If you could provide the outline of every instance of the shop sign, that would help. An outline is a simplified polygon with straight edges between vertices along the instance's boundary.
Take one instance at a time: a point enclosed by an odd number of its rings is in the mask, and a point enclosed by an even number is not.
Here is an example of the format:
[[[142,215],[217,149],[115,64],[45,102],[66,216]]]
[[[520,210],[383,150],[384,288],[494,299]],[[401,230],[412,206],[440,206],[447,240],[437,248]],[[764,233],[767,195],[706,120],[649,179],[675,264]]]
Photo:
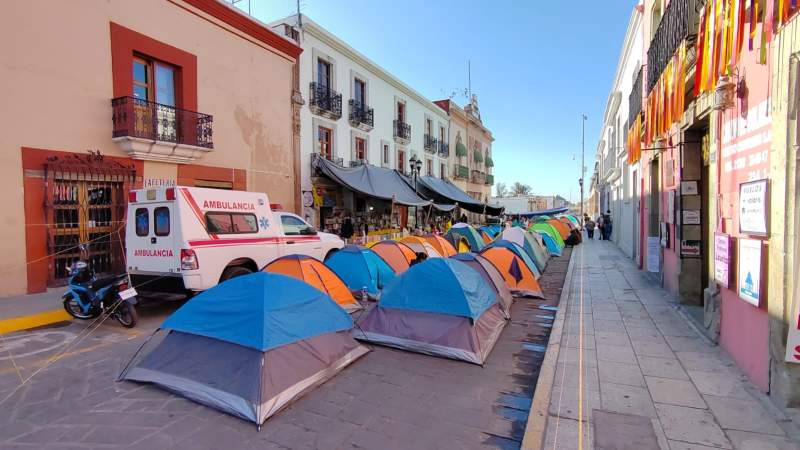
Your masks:
[[[698,181],[681,181],[681,195],[698,195]]]
[[[729,235],[722,233],[715,233],[714,240],[714,280],[724,288],[730,288],[730,272],[731,250],[731,239]]]
[[[172,187],[176,185],[175,181],[174,179],[154,178],[145,178],[143,181],[143,188],[156,187]]]
[[[794,312],[793,318],[790,321],[789,326],[785,357],[785,362],[796,363],[800,363],[800,311],[798,311],[798,301],[795,299]]]
[[[688,257],[699,257],[701,253],[701,241],[697,240],[681,240],[681,256]]]
[[[302,203],[304,207],[310,207],[314,206],[314,196],[312,192],[313,191],[303,191],[302,194]]]
[[[647,268],[648,272],[654,272],[656,273],[660,271],[660,238],[656,236],[651,236],[647,238]]]
[[[768,180],[764,179],[740,184],[739,197],[739,229],[740,233],[745,234],[767,236],[767,230]]]
[[[737,255],[738,263],[738,296],[742,299],[755,306],[759,307],[762,293],[761,285],[762,277],[762,243],[760,240],[739,238],[738,243]]]
[[[701,225],[701,215],[700,210],[682,210],[682,224],[687,225]]]

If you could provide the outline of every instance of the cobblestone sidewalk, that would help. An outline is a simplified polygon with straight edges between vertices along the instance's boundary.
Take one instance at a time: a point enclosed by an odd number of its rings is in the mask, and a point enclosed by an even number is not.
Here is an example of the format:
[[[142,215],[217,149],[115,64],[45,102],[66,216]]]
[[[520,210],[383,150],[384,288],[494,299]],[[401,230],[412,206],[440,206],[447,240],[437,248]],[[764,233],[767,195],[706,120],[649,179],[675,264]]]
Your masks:
[[[605,241],[588,241],[575,249],[573,258],[575,266],[566,307],[557,368],[551,394],[545,445],[546,449],[578,449],[578,433],[583,430],[583,449],[651,449],[696,450],[715,448],[757,450],[800,449],[793,424],[750,384],[722,349],[703,340],[676,311],[665,291],[659,288],[612,244]]]

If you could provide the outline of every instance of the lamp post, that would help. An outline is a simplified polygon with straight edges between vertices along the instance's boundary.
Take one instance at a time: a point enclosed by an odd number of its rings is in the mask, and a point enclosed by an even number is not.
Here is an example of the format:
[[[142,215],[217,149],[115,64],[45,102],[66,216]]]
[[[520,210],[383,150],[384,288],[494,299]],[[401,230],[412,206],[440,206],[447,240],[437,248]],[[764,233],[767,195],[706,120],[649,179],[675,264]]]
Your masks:
[[[418,194],[417,185],[417,180],[422,167],[422,162],[421,158],[417,158],[416,155],[412,155],[409,161],[412,172],[412,177],[414,186],[415,194]],[[419,227],[418,220],[418,208],[419,207],[415,206],[415,227]]]
[[[585,167],[585,151],[584,147],[585,137],[585,123],[588,117],[584,114],[581,114],[582,118],[582,135],[581,148],[582,152],[581,165],[581,175],[579,180],[580,188],[580,220],[583,228],[584,222],[584,189]]]

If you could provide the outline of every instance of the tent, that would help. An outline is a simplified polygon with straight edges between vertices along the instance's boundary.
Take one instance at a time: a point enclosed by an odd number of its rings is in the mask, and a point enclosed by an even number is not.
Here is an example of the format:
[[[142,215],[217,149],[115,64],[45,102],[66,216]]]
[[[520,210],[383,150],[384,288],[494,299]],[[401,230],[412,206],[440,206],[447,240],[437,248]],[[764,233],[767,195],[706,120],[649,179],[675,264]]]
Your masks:
[[[416,253],[423,253],[427,255],[427,257],[442,257],[435,247],[430,244],[425,238],[418,236],[407,236],[402,238],[400,242],[404,243]]]
[[[483,232],[490,236],[491,240],[497,237],[501,232],[502,231],[500,226],[498,225],[484,225],[479,228],[479,231]]]
[[[119,379],[149,383],[197,402],[260,425],[291,402],[329,379],[369,350],[354,340],[350,333],[353,323],[349,315],[329,297],[317,289],[301,281],[279,274],[259,272],[228,280],[194,297],[173,313],[136,353],[120,375]]]
[[[378,297],[382,288],[396,277],[391,267],[373,251],[364,247],[355,245],[347,245],[329,257],[324,263],[342,279],[351,291],[360,295],[365,294],[374,299]]]
[[[470,267],[481,275],[494,290],[497,296],[497,300],[507,319],[511,318],[511,306],[513,302],[513,296],[503,276],[493,264],[485,258],[475,253],[468,252],[466,253],[460,253],[450,257],[462,262]]]
[[[564,216],[559,216],[565,218],[571,222],[576,228],[580,228],[580,222],[575,216],[571,215],[562,215]]]
[[[501,247],[509,249],[517,255],[531,271],[538,280],[541,276],[541,272],[534,261],[522,247],[508,240],[501,239],[492,243],[489,247]]]
[[[511,291],[514,296],[523,296],[544,298],[541,288],[534,274],[530,270],[522,259],[515,253],[507,248],[497,246],[484,249],[480,254],[496,267],[505,280]]]
[[[546,233],[537,231],[531,231],[533,233],[541,238],[550,255],[553,256],[561,256],[562,250],[553,237]]]
[[[453,255],[457,253],[456,250],[451,243],[441,236],[434,234],[428,234],[423,237],[429,243],[436,249],[438,253],[444,257],[448,257]]]
[[[535,263],[540,272],[544,271],[550,254],[545,250],[537,239],[530,233],[519,227],[512,227],[503,231],[502,235],[502,239],[512,242],[520,246]]]
[[[426,354],[462,360],[477,364],[483,364],[498,338],[506,322],[504,315],[497,302],[497,296],[492,288],[476,271],[463,263],[449,258],[432,258],[413,266],[388,286],[379,304],[358,320],[358,326],[352,332],[356,338],[376,343]]]
[[[554,227],[558,232],[563,240],[566,241],[570,234],[570,227],[561,221],[557,219],[551,219],[546,222]]]
[[[403,243],[391,240],[385,240],[377,243],[369,248],[374,252],[389,265],[396,274],[402,273],[406,270],[414,263],[417,258],[416,252]]]
[[[362,308],[345,284],[334,272],[318,260],[310,256],[293,254],[284,256],[273,261],[265,267],[263,271],[282,274],[306,282],[328,295],[340,306],[349,312],[356,311]]]
[[[558,230],[554,228],[551,224],[544,222],[537,222],[529,227],[528,231],[536,231],[547,234],[557,243],[560,248],[564,248],[565,244]]]
[[[476,230],[481,237],[484,244],[488,244],[487,245],[491,243],[493,239],[488,233],[481,228]]]
[[[453,243],[454,247],[458,248],[459,238],[464,238],[467,242],[471,251],[478,252],[485,246],[485,244],[479,233],[471,225],[464,223],[455,223],[445,235],[446,239]]]

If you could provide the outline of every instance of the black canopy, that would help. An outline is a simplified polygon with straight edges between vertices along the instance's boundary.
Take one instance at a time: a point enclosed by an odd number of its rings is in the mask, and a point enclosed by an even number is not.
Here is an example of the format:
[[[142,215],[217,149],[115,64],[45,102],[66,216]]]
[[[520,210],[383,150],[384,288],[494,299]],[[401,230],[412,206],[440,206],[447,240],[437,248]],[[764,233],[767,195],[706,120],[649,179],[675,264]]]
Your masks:
[[[446,203],[450,203],[455,204],[462,208],[474,213],[494,215],[498,215],[502,213],[504,207],[497,205],[489,205],[481,202],[473,198],[449,181],[443,179],[430,176],[422,176],[418,178],[418,187],[422,188],[423,193],[429,198]],[[414,182],[405,177],[407,183],[413,185]]]
[[[361,194],[372,197],[385,200],[392,200],[396,203],[408,206],[426,206],[433,203],[418,196],[410,186],[402,180],[400,175],[396,171],[368,164],[364,164],[353,168],[343,168],[323,158],[318,157],[314,159],[315,167],[327,176],[341,185]]]

